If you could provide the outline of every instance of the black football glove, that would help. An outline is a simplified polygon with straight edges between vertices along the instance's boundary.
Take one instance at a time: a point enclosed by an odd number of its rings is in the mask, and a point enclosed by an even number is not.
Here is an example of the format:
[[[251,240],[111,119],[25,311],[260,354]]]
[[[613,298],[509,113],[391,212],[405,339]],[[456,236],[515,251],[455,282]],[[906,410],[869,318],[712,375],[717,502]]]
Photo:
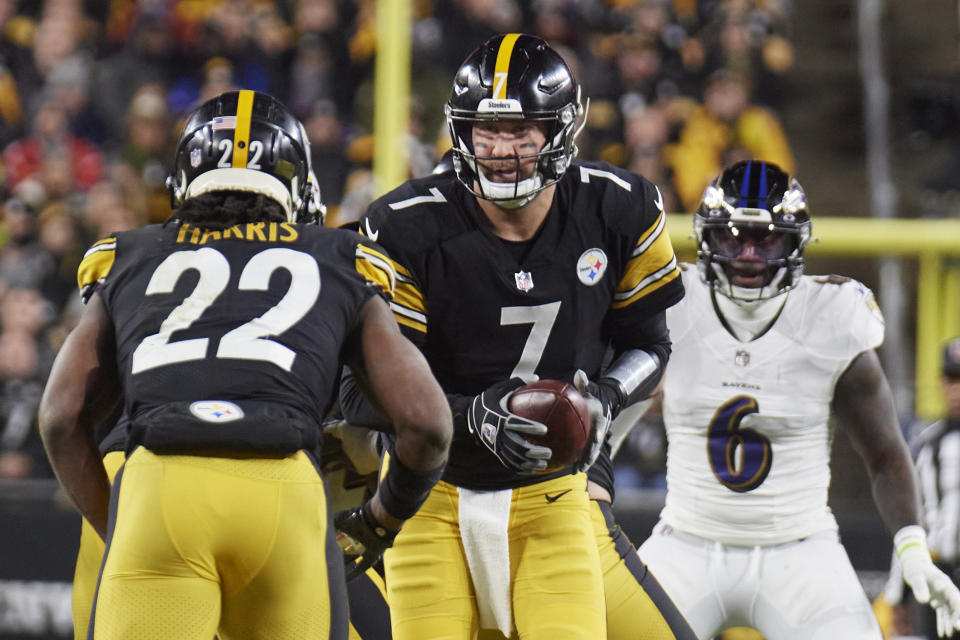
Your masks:
[[[575,467],[578,472],[584,472],[591,467],[599,455],[610,429],[612,422],[612,400],[608,399],[612,389],[609,394],[602,384],[591,382],[584,371],[577,369],[574,378],[574,385],[580,392],[586,400],[590,414],[591,426],[590,438]]]
[[[547,433],[547,426],[542,423],[525,418],[510,412],[507,407],[511,394],[525,384],[520,378],[514,378],[494,385],[474,398],[467,414],[467,425],[471,434],[488,449],[508,468],[521,473],[532,474],[545,470],[552,453],[550,448],[529,443],[520,434],[543,435]]]
[[[371,512],[368,501],[357,507],[337,512],[334,516],[334,525],[338,532],[337,538],[347,560],[352,561],[359,557],[360,562],[354,562],[346,577],[348,581],[360,576],[379,559],[384,551],[392,545],[397,533],[387,529],[378,522]]]

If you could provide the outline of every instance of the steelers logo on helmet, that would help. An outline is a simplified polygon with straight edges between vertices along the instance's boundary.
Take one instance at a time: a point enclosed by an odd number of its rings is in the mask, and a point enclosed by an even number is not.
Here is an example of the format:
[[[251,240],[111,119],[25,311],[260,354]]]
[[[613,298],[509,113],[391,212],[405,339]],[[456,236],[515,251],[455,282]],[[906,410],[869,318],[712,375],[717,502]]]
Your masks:
[[[173,173],[167,181],[172,207],[176,208],[186,199],[208,192],[229,190],[257,193],[272,198],[284,208],[288,222],[319,220],[324,210],[315,180],[311,181],[312,176],[309,142],[303,126],[283,104],[268,94],[247,90],[224,93],[204,103],[189,115],[177,144]]]
[[[580,99],[580,88],[563,59],[542,39],[525,34],[511,33],[491,38],[468,56],[456,74],[451,95],[445,109],[452,145],[454,170],[461,183],[476,196],[511,209],[529,202],[541,191],[558,181],[569,167],[577,152],[575,139],[586,121],[586,110]],[[532,124],[541,130],[545,140],[541,148],[531,153],[504,157],[478,154],[474,145],[474,129],[493,123],[518,123]],[[491,178],[492,166],[502,167],[510,162],[513,166],[496,170],[513,176],[512,181],[498,181]]]
[[[701,277],[719,293],[738,303],[744,304],[772,298],[786,292],[798,283],[803,271],[803,251],[811,236],[811,223],[804,191],[797,180],[772,163],[757,161],[743,161],[728,168],[707,187],[694,217],[694,230],[698,251],[697,262]]]

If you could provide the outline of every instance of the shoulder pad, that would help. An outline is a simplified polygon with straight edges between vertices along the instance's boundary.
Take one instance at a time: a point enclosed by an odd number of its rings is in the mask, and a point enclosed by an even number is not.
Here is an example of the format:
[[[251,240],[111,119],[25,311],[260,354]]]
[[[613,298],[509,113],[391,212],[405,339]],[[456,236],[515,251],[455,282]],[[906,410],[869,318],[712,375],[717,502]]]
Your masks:
[[[849,277],[832,274],[824,276],[817,276],[813,278],[813,282],[820,284],[826,284],[841,285],[853,281]]]
[[[83,257],[77,271],[77,283],[82,298],[85,303],[92,295],[96,288],[109,274],[114,263],[116,254],[117,236],[112,236],[103,239],[93,244]]]

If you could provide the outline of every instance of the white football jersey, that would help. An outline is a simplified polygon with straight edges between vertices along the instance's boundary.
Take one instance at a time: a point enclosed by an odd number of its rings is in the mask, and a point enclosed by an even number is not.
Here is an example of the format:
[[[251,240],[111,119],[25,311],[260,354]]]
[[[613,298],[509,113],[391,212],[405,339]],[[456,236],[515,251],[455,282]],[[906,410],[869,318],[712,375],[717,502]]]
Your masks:
[[[723,326],[714,309],[709,287],[701,281],[696,266],[682,265],[686,297],[666,312],[674,349],[665,372],[663,414],[668,440],[666,505],[660,518],[681,531],[730,544],[747,546],[779,544],[838,527],[827,502],[830,479],[829,460],[833,433],[828,421],[836,381],[858,354],[883,343],[884,321],[871,291],[858,281],[835,277],[804,276],[788,296],[778,318],[767,332],[750,342],[737,341]]]

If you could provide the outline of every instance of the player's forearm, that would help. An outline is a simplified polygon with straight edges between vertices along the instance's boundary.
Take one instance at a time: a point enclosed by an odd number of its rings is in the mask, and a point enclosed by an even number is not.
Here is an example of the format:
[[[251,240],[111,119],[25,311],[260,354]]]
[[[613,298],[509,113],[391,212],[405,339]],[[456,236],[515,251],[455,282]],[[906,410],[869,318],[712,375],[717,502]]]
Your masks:
[[[102,538],[106,537],[110,488],[109,481],[98,450],[94,441],[80,428],[65,428],[41,415],[41,432],[45,449],[55,474],[74,504]]]
[[[339,402],[341,411],[345,421],[352,425],[387,433],[393,433],[393,424],[373,403],[363,391],[358,379],[349,367],[344,367],[339,393]]]
[[[891,534],[896,532],[905,526],[920,524],[921,518],[918,489],[915,476],[908,460],[904,461],[891,462],[885,470],[872,474],[871,485],[875,504],[880,515]]]

